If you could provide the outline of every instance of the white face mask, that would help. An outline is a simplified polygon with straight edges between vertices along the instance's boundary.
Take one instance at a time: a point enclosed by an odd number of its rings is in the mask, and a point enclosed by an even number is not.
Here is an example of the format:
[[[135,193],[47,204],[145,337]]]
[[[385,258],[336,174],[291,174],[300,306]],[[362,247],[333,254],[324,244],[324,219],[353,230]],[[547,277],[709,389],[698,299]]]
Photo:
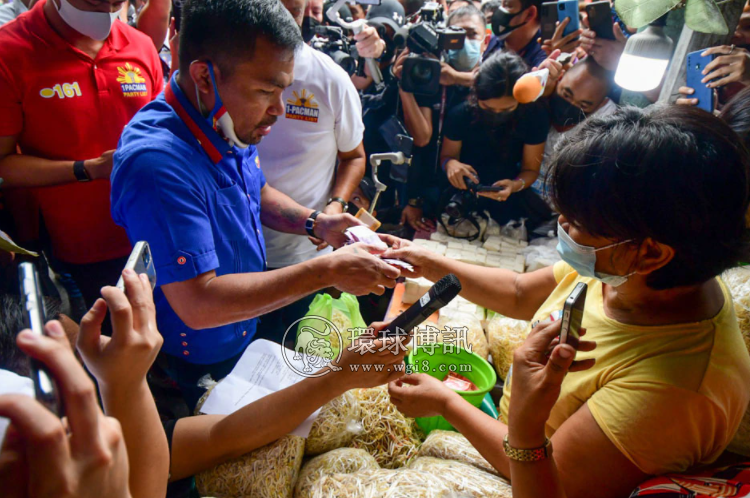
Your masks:
[[[112,25],[119,16],[119,12],[110,12],[112,13],[84,11],[76,8],[69,3],[68,0],[60,0],[60,5],[58,12],[63,20],[72,28],[83,35],[99,41],[103,41],[109,36]]]

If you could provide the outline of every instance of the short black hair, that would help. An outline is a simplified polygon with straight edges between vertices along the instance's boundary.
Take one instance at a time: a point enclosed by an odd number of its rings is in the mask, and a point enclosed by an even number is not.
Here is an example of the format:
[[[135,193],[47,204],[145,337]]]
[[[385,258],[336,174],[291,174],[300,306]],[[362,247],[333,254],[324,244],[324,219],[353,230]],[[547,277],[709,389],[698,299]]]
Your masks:
[[[719,116],[723,120],[739,135],[746,147],[750,148],[750,87],[747,87],[735,95],[723,108]]]
[[[513,89],[517,81],[528,71],[528,67],[522,58],[514,52],[497,52],[481,64],[472,88],[472,100],[486,100],[513,95]]]
[[[572,66],[567,72],[571,72],[585,69],[589,74],[590,76],[603,82],[610,88],[614,83],[614,72],[606,69],[597,63],[593,57],[587,56]]]
[[[549,184],[552,198],[559,212],[588,234],[620,241],[632,240],[636,244],[648,238],[672,247],[675,252],[674,258],[665,266],[649,275],[647,283],[651,288],[659,290],[700,284],[747,259],[750,252],[750,241],[744,218],[750,201],[750,157],[746,148],[727,124],[710,113],[687,106],[658,106],[652,109],[623,108],[608,116],[590,118],[568,133],[552,158]]]
[[[263,36],[282,49],[293,51],[301,46],[303,42],[300,29],[291,15],[279,0],[186,0],[182,8],[179,60],[181,69],[186,70],[194,60],[210,60],[219,66],[223,74],[230,74],[236,60],[253,58],[255,44],[258,36]]]
[[[450,26],[455,22],[461,19],[475,17],[480,20],[483,27],[485,24],[485,18],[481,11],[472,4],[470,2],[468,6],[461,7],[452,13],[449,17],[447,21],[447,25]]]
[[[481,10],[483,14],[487,14],[489,12],[493,14],[502,6],[501,0],[490,0],[482,5]]]
[[[542,3],[546,0],[519,0],[522,6],[521,11],[525,10],[532,6],[536,7],[536,19],[541,19],[541,9]]]
[[[16,335],[24,329],[24,310],[19,295],[0,294],[0,311],[2,315],[0,319],[0,369],[8,370],[22,376],[30,376],[29,358],[19,349],[16,343]],[[50,319],[58,319],[60,312],[60,301],[45,296],[45,308],[46,316]]]

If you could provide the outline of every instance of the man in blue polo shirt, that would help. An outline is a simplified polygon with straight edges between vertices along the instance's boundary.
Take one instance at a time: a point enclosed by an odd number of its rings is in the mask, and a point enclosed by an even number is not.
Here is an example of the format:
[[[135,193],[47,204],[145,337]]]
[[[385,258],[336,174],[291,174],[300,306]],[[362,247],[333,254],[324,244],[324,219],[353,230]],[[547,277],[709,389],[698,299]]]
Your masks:
[[[156,308],[170,375],[179,384],[191,408],[201,394],[196,381],[207,373],[217,380],[227,375],[255,334],[257,317],[331,285],[354,294],[380,293],[393,286],[400,272],[369,253],[374,249],[358,244],[300,264],[267,273],[262,224],[282,232],[311,235],[339,248],[344,242],[343,229],[360,222],[348,214],[326,215],[301,206],[266,183],[255,147],[285,109],[281,92],[293,82],[294,52],[302,43],[300,31],[292,17],[278,0],[188,0],[183,7],[179,60],[181,70],[174,75],[164,93],[138,113],[124,131],[115,157],[112,175],[112,214],[116,222],[126,228],[130,241],[149,241],[157,272]]]
[[[541,37],[541,7],[543,0],[502,0],[501,8],[494,14],[501,17],[500,26],[503,32],[492,36],[483,57],[484,61],[494,53],[503,50],[512,50],[522,57],[530,68],[538,66],[548,57],[537,40]]]

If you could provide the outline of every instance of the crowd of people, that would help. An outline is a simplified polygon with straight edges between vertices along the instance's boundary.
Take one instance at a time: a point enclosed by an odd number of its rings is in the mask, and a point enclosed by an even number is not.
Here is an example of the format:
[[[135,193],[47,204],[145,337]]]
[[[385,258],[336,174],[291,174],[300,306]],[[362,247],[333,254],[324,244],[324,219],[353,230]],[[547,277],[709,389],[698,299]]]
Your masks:
[[[323,0],[13,0],[0,6],[0,176],[2,180],[0,226],[5,239],[39,252],[39,257],[5,253],[0,259],[0,394],[0,416],[10,420],[0,451],[0,493],[4,496],[134,497],[191,496],[193,475],[282,438],[326,403],[351,389],[388,385],[392,403],[408,417],[444,416],[512,486],[514,497],[624,498],[650,477],[712,465],[724,454],[750,402],[750,361],[721,272],[750,260],[750,39],[748,6],[729,45],[713,46],[704,82],[717,93],[717,113],[695,108],[694,89],[683,87],[676,102],[641,108],[624,106],[613,73],[634,29],[624,24],[612,4],[613,39],[598,38],[582,14],[581,29],[565,34],[567,20],[557,25],[551,38],[541,39],[542,0],[488,0],[347,2],[337,13]],[[384,315],[368,312],[376,347],[366,354],[345,350],[334,374],[308,378],[226,415],[190,416],[205,391],[201,378],[225,379],[255,339],[283,342],[285,331],[304,315],[318,292],[347,292],[372,305],[402,278],[423,276],[434,282],[451,273],[460,279],[464,298],[508,317],[537,323],[515,356],[496,420],[429,375],[401,373],[409,338],[376,338]],[[526,274],[468,264],[430,252],[410,239],[482,215],[502,225],[523,219],[530,234],[557,233],[561,263]],[[39,270],[48,319],[43,336],[26,331],[15,269],[19,261],[33,261]],[[588,284],[584,337],[576,349],[558,340],[562,321],[544,323],[580,282]],[[429,50],[409,36],[435,12],[443,13],[439,28],[463,34],[461,48]],[[29,359],[46,368],[55,380],[65,411],[64,420],[32,397]],[[388,246],[346,242],[345,229],[363,224],[356,215],[369,208],[381,222],[379,237]],[[147,240],[156,270],[156,285],[125,266],[135,242]],[[550,74],[537,100],[522,99],[514,89],[527,73],[541,69]],[[409,160],[380,162],[376,180],[370,155],[401,152]],[[460,217],[445,209],[463,198]],[[410,263],[412,269],[387,263],[386,258]],[[355,363],[387,368],[351,369]],[[438,90],[423,91],[430,78]]]

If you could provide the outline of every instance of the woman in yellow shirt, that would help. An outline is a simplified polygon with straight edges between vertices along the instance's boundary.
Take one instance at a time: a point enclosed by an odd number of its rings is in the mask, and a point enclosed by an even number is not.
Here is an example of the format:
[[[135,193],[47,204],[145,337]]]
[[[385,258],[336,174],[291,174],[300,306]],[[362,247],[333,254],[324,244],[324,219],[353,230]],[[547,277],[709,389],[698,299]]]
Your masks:
[[[553,405],[533,402],[536,392],[527,386],[516,394],[512,372],[507,378],[500,419],[510,421],[513,428],[482,413],[428,375],[412,375],[390,385],[393,402],[408,416],[442,415],[458,430],[502,473],[510,478],[512,466],[502,446],[507,433],[509,450],[543,448],[547,435],[556,454],[551,470],[541,470],[536,480],[533,467],[524,467],[523,478],[515,475],[514,494],[521,496],[557,496],[604,498],[624,496],[650,476],[714,462],[730,442],[750,401],[750,360],[740,334],[729,293],[716,275],[750,257],[750,245],[744,221],[750,199],[750,157],[733,131],[719,119],[695,109],[678,106],[645,111],[629,107],[609,117],[588,120],[572,134],[554,158],[550,188],[558,210],[561,264],[528,274],[479,267],[444,258],[405,241],[390,239],[393,250],[385,257],[396,257],[414,264],[417,273],[434,281],[451,272],[462,281],[464,298],[515,319],[538,320],[561,308],[578,281],[589,285],[583,322],[588,342],[579,351]],[[559,369],[568,347],[557,347],[549,367]],[[523,363],[533,371],[532,361]]]

